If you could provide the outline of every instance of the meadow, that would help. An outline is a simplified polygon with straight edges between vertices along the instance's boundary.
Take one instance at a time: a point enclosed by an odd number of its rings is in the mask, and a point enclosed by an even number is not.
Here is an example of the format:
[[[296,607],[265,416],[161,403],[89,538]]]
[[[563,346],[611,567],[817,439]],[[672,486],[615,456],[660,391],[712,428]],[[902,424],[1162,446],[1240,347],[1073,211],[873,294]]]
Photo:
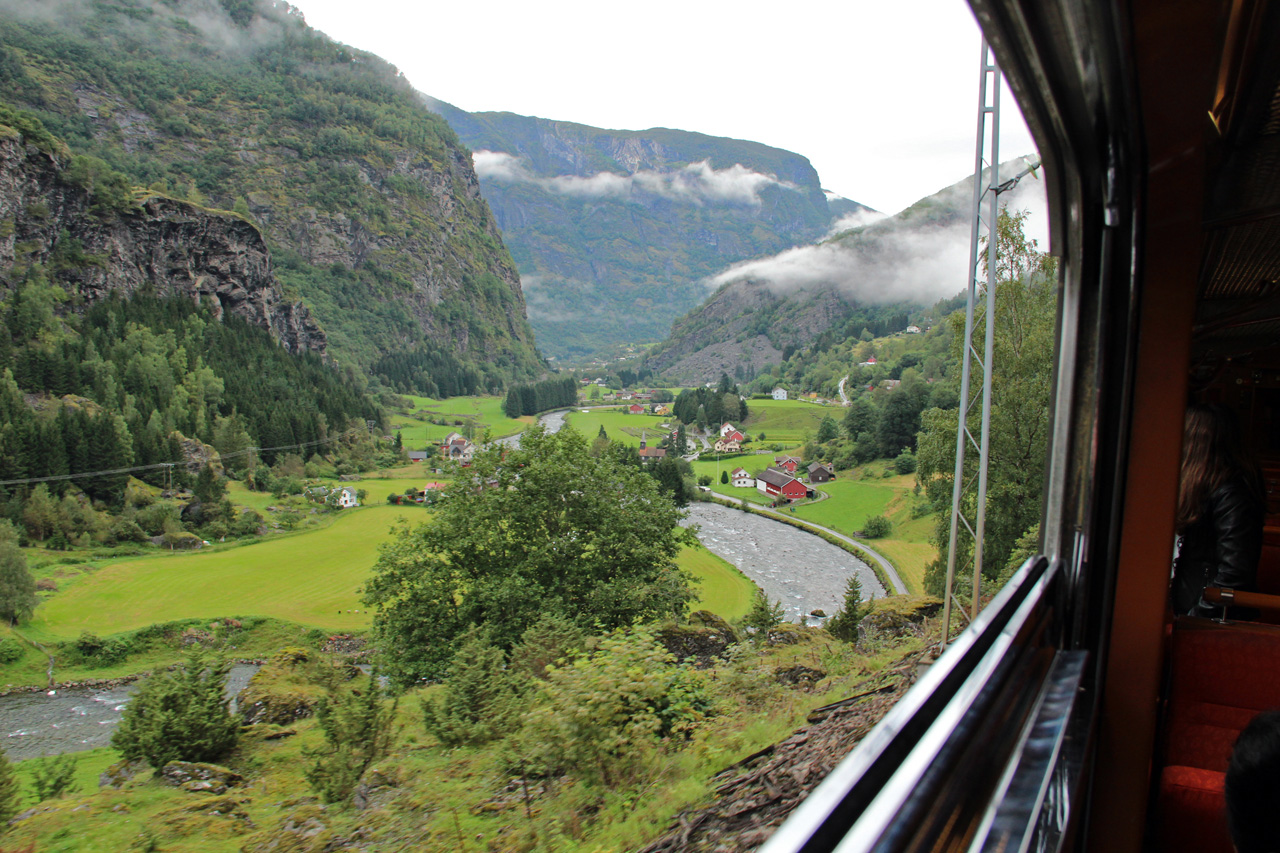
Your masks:
[[[263,616],[334,632],[367,629],[372,615],[360,601],[360,588],[377,558],[379,544],[387,540],[394,525],[402,521],[414,523],[427,519],[427,510],[412,506],[373,505],[339,513],[334,521],[323,528],[279,536],[266,541],[204,552],[166,554],[106,563],[94,571],[67,578],[61,591],[41,604],[22,632],[38,642],[54,642],[73,639],[85,630],[105,636],[133,630],[149,625],[178,619]],[[730,620],[746,615],[755,586],[728,563],[700,547],[685,546],[678,555],[678,563],[699,580],[697,609],[708,609]]]
[[[663,428],[662,424],[675,424],[672,416],[658,416],[646,414],[630,414],[611,409],[573,410],[567,415],[566,422],[589,439],[594,439],[603,425],[611,441],[638,447],[643,436],[651,447],[655,447],[670,433],[670,428]]]
[[[819,425],[824,417],[829,416],[839,422],[846,411],[840,406],[823,406],[796,400],[779,401],[770,399],[750,399],[748,403],[749,414],[745,426],[746,431],[760,443],[763,432],[765,444],[799,445],[816,435]]]
[[[503,411],[504,397],[458,397],[441,400],[413,395],[406,395],[412,406],[412,411],[395,413],[392,417],[392,430],[401,430],[404,447],[411,449],[420,449],[432,443],[439,444],[449,432],[467,433],[465,427],[469,424],[474,428],[473,436],[477,443],[488,429],[491,438],[500,438],[518,433],[537,420],[532,416],[524,416],[516,419],[508,418]],[[442,418],[450,422],[446,425],[430,424],[426,418]],[[462,426],[454,421],[466,421]]]

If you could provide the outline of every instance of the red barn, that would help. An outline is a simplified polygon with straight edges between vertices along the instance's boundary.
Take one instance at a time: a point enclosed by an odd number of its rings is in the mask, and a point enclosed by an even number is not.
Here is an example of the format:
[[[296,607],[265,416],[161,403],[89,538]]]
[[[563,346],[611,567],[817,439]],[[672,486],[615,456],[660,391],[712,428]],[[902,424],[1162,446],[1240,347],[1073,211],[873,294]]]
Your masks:
[[[808,488],[802,482],[780,470],[773,468],[768,468],[756,477],[756,486],[758,490],[767,495],[784,497],[791,500],[803,499],[808,496]]]

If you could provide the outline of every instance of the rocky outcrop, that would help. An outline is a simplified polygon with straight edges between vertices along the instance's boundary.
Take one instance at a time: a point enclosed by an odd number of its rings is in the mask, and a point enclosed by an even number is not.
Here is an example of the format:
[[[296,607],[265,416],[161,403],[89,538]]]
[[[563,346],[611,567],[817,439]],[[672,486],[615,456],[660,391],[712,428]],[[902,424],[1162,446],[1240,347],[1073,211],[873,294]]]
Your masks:
[[[199,793],[224,794],[230,788],[243,784],[244,778],[241,774],[222,766],[207,763],[176,761],[170,761],[162,767],[158,774],[162,781],[191,793]]]
[[[304,306],[285,300],[272,272],[270,255],[258,228],[235,214],[210,210],[155,194],[122,209],[104,208],[89,189],[69,178],[63,158],[26,142],[15,132],[0,134],[0,281],[8,284],[35,262],[51,266],[55,279],[73,296],[72,305],[102,300],[112,293],[130,294],[148,288],[160,295],[178,295],[207,303],[219,319],[228,312],[269,331],[291,352],[325,352],[326,336]]]

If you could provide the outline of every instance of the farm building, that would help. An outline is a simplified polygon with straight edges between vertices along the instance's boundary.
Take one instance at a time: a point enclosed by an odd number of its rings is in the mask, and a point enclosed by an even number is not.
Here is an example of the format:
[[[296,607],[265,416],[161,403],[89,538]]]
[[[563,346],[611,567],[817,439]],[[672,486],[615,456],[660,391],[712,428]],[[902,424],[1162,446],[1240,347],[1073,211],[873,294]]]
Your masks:
[[[775,468],[768,468],[756,477],[756,489],[769,496],[782,497],[792,500],[803,499],[809,495],[809,489],[800,481],[786,473]]]
[[[784,470],[787,474],[794,475],[802,463],[802,460],[798,457],[785,455],[783,456],[775,457],[775,467]]]
[[[818,462],[813,462],[808,467],[809,478],[811,483],[822,483],[827,482],[833,479],[835,475],[834,469],[829,464]]]
[[[466,464],[471,462],[475,449],[474,444],[463,436],[455,432],[451,432],[442,443],[441,451],[444,458]]]
[[[628,407],[628,414],[642,414],[645,410],[643,405],[637,404],[633,404]]]

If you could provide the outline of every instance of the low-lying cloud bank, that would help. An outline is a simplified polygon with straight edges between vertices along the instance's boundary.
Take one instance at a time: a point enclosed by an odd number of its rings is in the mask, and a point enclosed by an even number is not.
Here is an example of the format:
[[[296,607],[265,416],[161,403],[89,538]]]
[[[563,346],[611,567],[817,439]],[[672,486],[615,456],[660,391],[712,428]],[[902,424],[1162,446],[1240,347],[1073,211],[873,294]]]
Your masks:
[[[695,205],[721,203],[760,205],[760,191],[770,186],[796,190],[797,185],[749,169],[739,164],[717,171],[706,160],[669,171],[642,170],[629,174],[601,172],[588,176],[571,175],[543,177],[533,174],[523,159],[507,153],[482,150],[473,153],[474,166],[479,177],[499,182],[532,184],[553,193],[570,197],[627,199],[638,193],[658,196]]]
[[[847,300],[866,305],[908,301],[927,306],[964,290],[968,275],[970,222],[966,214],[944,224],[908,224],[891,219],[870,224],[862,233],[849,237],[791,249],[770,257],[736,264],[705,281],[712,290],[732,282],[745,281],[762,284],[781,297],[809,291],[838,290]],[[1002,204],[1013,210],[1029,210],[1028,235],[1038,240],[1041,251],[1047,249],[1047,206],[1042,182],[1028,176],[1011,192],[1001,197]],[[833,229],[834,233],[867,224],[852,217],[842,228]],[[972,197],[968,188],[957,188],[953,200]]]

